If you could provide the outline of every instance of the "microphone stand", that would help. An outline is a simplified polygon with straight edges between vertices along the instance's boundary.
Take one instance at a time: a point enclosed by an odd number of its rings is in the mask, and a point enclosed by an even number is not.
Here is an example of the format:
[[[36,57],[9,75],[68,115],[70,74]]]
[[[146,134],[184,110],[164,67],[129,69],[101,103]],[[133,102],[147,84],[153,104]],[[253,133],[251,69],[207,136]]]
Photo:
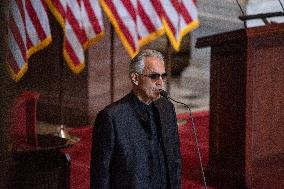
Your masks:
[[[169,96],[168,96],[166,91],[161,91],[160,95],[166,98],[175,102],[183,105],[188,109],[190,117],[192,123],[192,127],[195,139],[196,146],[197,148],[198,156],[200,164],[202,175],[202,177],[204,184],[205,189],[207,189],[207,185],[205,176],[204,171],[204,169],[202,161],[202,157],[200,151],[199,145],[198,138],[196,130],[195,123],[193,118],[191,109],[187,104],[177,101],[173,99]]]
[[[242,13],[242,16],[245,16],[245,14],[238,0],[236,0],[237,3]],[[247,28],[247,23],[245,19],[244,22],[244,27]]]

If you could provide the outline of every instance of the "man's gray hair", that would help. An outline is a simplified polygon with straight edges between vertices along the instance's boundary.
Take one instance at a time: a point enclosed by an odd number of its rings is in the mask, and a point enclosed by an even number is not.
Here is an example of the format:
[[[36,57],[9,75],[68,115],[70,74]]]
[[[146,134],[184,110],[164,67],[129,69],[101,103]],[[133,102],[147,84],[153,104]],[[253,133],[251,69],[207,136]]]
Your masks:
[[[158,51],[150,49],[146,49],[141,51],[131,60],[131,61],[129,65],[129,75],[134,72],[141,74],[143,74],[142,73],[144,69],[145,64],[144,63],[144,58],[147,57],[155,57],[163,61],[164,63],[164,58],[162,54]]]

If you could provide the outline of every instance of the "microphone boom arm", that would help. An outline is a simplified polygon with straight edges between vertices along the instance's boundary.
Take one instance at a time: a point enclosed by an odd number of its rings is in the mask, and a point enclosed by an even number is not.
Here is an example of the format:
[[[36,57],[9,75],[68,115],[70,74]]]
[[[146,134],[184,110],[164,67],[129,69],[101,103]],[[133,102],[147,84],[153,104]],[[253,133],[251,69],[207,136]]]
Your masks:
[[[192,113],[190,106],[187,105],[187,104],[177,101],[173,99],[169,96],[168,96],[167,92],[162,90],[163,91],[160,91],[161,96],[162,96],[177,103],[184,105],[188,110],[189,112],[189,116],[191,120],[193,132],[194,134],[196,146],[199,160],[201,169],[202,177],[204,183],[205,189],[207,189],[206,179],[205,178],[204,169],[202,161],[202,157],[200,151],[199,145],[198,138],[196,130],[195,123],[193,118]]]

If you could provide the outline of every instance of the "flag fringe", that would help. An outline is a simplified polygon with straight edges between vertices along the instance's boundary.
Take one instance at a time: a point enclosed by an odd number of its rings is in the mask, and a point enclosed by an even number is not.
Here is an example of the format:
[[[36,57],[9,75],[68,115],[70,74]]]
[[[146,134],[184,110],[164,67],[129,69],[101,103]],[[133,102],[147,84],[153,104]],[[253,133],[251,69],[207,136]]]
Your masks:
[[[148,44],[149,43],[153,41],[159,37],[165,34],[165,32],[164,27],[161,27],[161,28],[151,33],[145,37],[141,38],[138,43],[139,43],[140,48],[141,47]]]
[[[122,43],[126,49],[131,58],[133,58],[139,51],[139,49],[135,50],[134,50],[128,42],[128,41],[126,37],[120,29],[119,25],[116,20],[110,9],[107,5],[104,0],[100,0],[99,2],[100,2],[103,9],[109,18],[116,31],[122,42]]]
[[[9,64],[6,64],[6,68],[8,71],[8,72],[13,80],[16,82],[18,82],[23,76],[27,71],[28,69],[28,62],[25,62],[22,67],[21,67],[19,72],[15,73],[13,69],[11,68]]]
[[[55,6],[52,2],[51,0],[45,0],[46,3],[49,8],[49,9],[51,12],[55,17],[61,26],[64,31],[65,29],[65,23],[64,19]]]
[[[74,65],[74,63],[68,54],[68,53],[64,47],[63,52],[63,56],[67,64],[72,71],[73,73],[77,74],[81,73],[85,66],[85,62],[81,62],[81,63],[76,65],[75,63]]]
[[[39,43],[34,46],[32,46],[29,50],[28,48],[27,55],[27,59],[29,59],[32,55],[48,46],[52,41],[52,37],[50,34],[49,36],[44,39],[44,40],[39,42]]]
[[[176,39],[169,26],[165,19],[163,17],[162,21],[165,28],[166,33],[172,46],[174,49],[174,50],[178,52],[180,49],[180,47],[182,39],[185,35],[193,30],[199,26],[199,20],[197,19],[193,21],[186,26],[179,32],[179,36],[178,39]]]

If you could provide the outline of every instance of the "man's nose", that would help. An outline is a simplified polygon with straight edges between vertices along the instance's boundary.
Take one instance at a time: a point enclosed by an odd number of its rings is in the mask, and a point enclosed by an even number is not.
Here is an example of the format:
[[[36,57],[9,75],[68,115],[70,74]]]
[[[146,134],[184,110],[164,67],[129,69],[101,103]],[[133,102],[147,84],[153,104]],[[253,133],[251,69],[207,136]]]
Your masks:
[[[160,76],[156,83],[158,86],[163,86],[164,82],[164,79],[163,81],[162,76]]]

